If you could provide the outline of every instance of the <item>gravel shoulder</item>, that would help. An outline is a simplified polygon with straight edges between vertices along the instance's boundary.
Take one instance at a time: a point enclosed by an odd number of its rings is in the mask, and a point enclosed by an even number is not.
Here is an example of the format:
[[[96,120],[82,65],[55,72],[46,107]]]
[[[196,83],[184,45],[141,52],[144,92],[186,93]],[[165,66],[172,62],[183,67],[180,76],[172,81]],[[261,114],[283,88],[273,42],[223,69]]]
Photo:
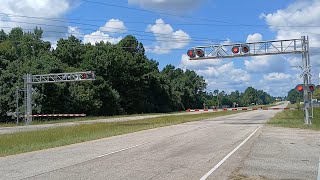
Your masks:
[[[307,179],[317,179],[320,153],[320,133],[316,131],[301,129],[284,128],[278,127],[264,126],[261,131],[254,140],[241,150],[237,154],[232,160],[225,164],[225,167],[232,166],[231,164],[235,161],[241,161],[237,168],[233,167],[233,172],[229,178],[238,179]]]

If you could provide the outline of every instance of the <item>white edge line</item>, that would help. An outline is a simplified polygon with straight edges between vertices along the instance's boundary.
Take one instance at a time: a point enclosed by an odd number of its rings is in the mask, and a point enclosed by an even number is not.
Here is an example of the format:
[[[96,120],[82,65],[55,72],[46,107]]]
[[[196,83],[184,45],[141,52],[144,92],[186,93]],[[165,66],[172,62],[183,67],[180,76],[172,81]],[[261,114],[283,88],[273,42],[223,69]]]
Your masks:
[[[148,143],[142,143],[144,144],[140,144],[129,147],[119,150],[105,154],[98,156],[95,158],[100,158],[106,156],[117,153],[127,150],[141,146],[146,144]]]
[[[319,159],[318,171],[318,175],[317,180],[320,180],[320,157]]]
[[[263,126],[259,126],[256,130],[255,128],[255,131],[252,133],[240,144],[226,156],[216,165],[208,172],[199,180],[204,180],[208,177],[223,164],[230,156],[234,153],[244,144],[262,127]]]

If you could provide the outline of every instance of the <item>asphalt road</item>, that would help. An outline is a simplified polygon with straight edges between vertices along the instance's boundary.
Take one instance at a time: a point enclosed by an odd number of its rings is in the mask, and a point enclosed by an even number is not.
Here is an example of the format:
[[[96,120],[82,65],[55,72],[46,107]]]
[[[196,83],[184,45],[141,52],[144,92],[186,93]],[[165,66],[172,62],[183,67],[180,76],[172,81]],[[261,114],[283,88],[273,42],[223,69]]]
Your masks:
[[[318,166],[320,143],[319,133],[313,131],[285,129],[281,128],[261,127],[265,121],[279,111],[253,111],[228,116],[154,129],[108,138],[40,151],[0,158],[0,179],[140,179],[199,179],[203,177],[210,179],[226,179],[242,177],[288,179],[316,179]],[[278,105],[283,108],[286,105]]]

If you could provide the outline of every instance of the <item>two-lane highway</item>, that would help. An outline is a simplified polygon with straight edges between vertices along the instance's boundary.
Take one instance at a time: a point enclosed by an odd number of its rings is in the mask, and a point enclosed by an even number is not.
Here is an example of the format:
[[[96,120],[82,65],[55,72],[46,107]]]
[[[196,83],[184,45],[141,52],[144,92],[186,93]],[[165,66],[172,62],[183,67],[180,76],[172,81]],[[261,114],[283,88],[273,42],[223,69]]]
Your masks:
[[[246,143],[252,143],[261,131],[259,127],[275,114],[280,111],[251,111],[232,115],[166,127],[154,129],[108,138],[56,148],[12,156],[0,158],[0,179],[167,179],[198,179],[203,178],[214,179],[227,178],[242,162],[235,163],[226,170],[223,177],[215,171],[224,165],[229,159],[237,150],[243,148],[241,145],[246,146]],[[278,106],[285,107],[286,103]]]

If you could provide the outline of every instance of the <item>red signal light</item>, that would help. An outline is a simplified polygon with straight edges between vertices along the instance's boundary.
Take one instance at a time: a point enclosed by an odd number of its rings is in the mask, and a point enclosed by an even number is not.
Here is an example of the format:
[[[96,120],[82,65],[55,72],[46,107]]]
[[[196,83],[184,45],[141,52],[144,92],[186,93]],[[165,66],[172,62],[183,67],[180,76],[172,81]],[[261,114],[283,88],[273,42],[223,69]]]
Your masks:
[[[196,55],[200,57],[204,57],[205,54],[203,50],[201,49],[196,49]]]
[[[305,91],[304,90],[304,89],[308,91],[309,92],[313,92],[316,88],[317,87],[313,84],[309,84],[303,85],[305,84],[301,84],[297,85],[295,89],[299,92]]]
[[[242,52],[244,53],[248,53],[249,51],[250,50],[248,45],[242,45]]]
[[[309,89],[312,93],[315,89],[315,86],[313,85],[309,85]]]
[[[86,79],[87,78],[87,74],[85,73],[82,74],[82,79]]]
[[[232,53],[236,54],[239,53],[239,46],[236,46],[232,47]]]
[[[194,58],[195,57],[195,53],[194,50],[189,50],[188,49],[187,54],[190,58]]]

